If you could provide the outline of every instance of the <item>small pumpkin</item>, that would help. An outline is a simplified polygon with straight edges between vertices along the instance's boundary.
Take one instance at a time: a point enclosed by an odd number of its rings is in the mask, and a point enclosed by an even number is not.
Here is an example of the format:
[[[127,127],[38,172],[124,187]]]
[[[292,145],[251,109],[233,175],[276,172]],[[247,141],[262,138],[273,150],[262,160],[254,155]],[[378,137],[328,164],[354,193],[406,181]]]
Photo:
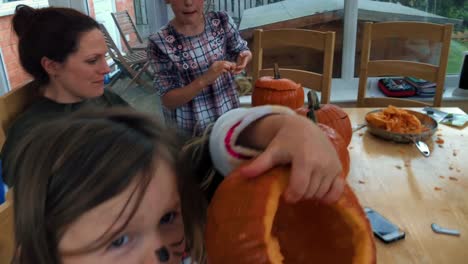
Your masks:
[[[371,228],[360,204],[350,187],[346,185],[343,195],[336,203],[329,205],[312,200],[306,200],[293,204],[285,202],[281,196],[287,185],[290,171],[289,167],[279,167],[273,169],[261,176],[253,179],[248,178],[240,174],[238,169],[224,180],[217,190],[208,210],[208,215],[205,235],[208,263],[241,264],[318,263],[355,263],[363,264],[376,263],[376,251]]]
[[[281,78],[278,66],[279,65],[275,64],[274,71],[274,77],[269,76],[265,76],[260,78],[256,80],[254,89],[252,95],[252,106],[269,105],[281,105],[286,106],[292,109],[298,108],[304,105],[304,92],[301,84],[296,83],[289,79]]]
[[[343,138],[347,147],[351,141],[352,135],[352,129],[351,122],[346,112],[345,112],[339,107],[335,105],[331,104],[326,104],[320,105],[320,103],[317,94],[314,92],[309,91],[307,95],[308,103],[308,107],[302,107],[296,109],[296,113],[305,116],[313,109],[315,117],[316,122],[324,124],[336,130]]]
[[[350,169],[350,158],[346,143],[340,134],[339,134],[333,129],[326,125],[319,123],[317,123],[317,124],[321,130],[325,133],[328,139],[333,145],[336,151],[341,163],[342,167],[342,172],[341,177],[345,179],[346,179]]]

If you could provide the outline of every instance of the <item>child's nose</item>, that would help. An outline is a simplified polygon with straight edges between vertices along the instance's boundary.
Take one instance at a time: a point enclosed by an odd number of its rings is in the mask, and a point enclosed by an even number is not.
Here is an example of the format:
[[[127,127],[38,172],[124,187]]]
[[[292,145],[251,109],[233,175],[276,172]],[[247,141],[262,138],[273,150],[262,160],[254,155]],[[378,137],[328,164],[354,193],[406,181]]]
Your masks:
[[[156,250],[155,253],[156,257],[159,261],[161,263],[165,263],[169,261],[170,259],[170,254],[167,248],[166,247],[162,247],[162,248]]]

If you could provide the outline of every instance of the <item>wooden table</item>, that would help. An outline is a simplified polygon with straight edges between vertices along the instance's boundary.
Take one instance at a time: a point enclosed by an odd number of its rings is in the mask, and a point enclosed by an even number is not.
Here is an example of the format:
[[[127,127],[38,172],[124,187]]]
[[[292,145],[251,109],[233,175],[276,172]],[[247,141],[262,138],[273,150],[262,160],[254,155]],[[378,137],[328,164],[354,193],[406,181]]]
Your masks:
[[[460,129],[440,124],[438,129],[432,140],[427,141],[432,153],[428,158],[421,155],[413,144],[398,144],[382,140],[367,133],[365,128],[354,132],[353,139],[349,146],[351,161],[351,168],[348,180],[359,198],[362,205],[370,207],[379,212],[406,232],[406,238],[391,244],[384,244],[376,238],[377,252],[377,263],[446,263],[450,264],[463,263],[468,263],[468,128]],[[364,123],[365,114],[374,109],[366,108],[345,108],[354,126]],[[432,232],[431,223],[436,223],[441,226],[458,230],[462,233],[460,237],[439,234]],[[464,113],[458,108],[441,108],[442,111],[454,113]],[[445,142],[440,145],[434,142],[439,136]]]

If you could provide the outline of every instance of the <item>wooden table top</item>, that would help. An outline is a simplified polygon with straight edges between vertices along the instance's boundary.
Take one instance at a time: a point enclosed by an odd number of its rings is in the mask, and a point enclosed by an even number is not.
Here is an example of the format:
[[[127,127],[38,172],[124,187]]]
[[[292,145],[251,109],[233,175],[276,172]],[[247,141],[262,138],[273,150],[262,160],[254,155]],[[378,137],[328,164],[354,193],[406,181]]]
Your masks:
[[[358,196],[362,205],[374,209],[405,231],[406,235],[405,239],[389,244],[385,244],[376,238],[377,254],[377,263],[468,263],[468,128],[459,129],[445,125],[439,124],[438,130],[431,140],[426,142],[431,150],[431,155],[427,158],[420,154],[413,144],[401,144],[390,142],[377,138],[366,132],[366,128],[354,132],[353,138],[349,146],[351,161],[351,167],[348,181]],[[364,122],[365,114],[374,109],[366,108],[344,108],[350,117],[353,127]],[[458,237],[434,233],[430,227],[433,222],[440,226],[458,230],[462,234]],[[443,111],[454,113],[464,113],[458,108],[439,108]],[[435,143],[437,138],[444,139],[444,144]]]

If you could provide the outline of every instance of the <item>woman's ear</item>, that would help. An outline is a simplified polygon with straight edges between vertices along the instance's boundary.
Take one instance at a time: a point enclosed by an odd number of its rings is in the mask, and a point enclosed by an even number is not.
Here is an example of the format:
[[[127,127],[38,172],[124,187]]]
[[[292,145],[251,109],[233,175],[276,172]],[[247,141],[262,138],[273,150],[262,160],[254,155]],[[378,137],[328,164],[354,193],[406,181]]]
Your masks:
[[[41,58],[41,65],[43,68],[48,74],[50,76],[58,75],[59,72],[61,68],[61,63],[58,62],[48,58],[44,56],[44,57]]]

